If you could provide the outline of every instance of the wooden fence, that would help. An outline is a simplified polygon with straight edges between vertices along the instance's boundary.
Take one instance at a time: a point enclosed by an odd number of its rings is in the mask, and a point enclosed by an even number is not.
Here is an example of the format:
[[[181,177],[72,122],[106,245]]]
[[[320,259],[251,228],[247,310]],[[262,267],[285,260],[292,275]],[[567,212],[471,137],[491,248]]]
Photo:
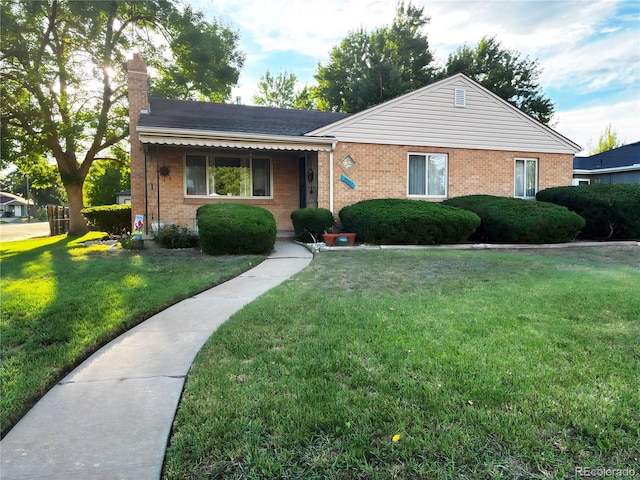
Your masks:
[[[69,207],[49,205],[47,207],[47,214],[50,230],[50,235],[53,236],[67,233],[69,230]]]

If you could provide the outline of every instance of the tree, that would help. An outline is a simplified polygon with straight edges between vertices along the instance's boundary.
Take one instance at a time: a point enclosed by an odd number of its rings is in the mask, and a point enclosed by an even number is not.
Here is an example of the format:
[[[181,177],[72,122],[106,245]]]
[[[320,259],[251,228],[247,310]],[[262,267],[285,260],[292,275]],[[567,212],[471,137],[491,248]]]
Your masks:
[[[475,48],[466,45],[459,48],[449,56],[443,75],[448,76],[458,73],[463,73],[476,81],[497,95],[544,124],[550,124],[554,111],[553,101],[543,96],[538,80],[540,70],[537,62],[521,57],[519,53],[506,49],[494,37],[483,37]]]
[[[84,188],[85,196],[85,204],[89,206],[111,205],[115,203],[115,196],[117,192],[130,189],[130,163],[99,160],[96,160],[92,165],[85,182]]]
[[[268,69],[265,74],[261,78],[258,84],[258,92],[252,98],[254,104],[272,107],[283,108],[292,108],[296,98],[295,88],[296,80],[296,75],[287,71],[279,73],[273,76]]]
[[[130,52],[137,48],[158,72],[158,80],[151,91],[183,98],[224,99],[229,97],[232,85],[236,83],[244,58],[237,50],[237,35],[219,24],[206,22],[203,15],[188,7],[179,9],[177,0],[114,1],[28,0],[1,0],[1,45],[0,67],[3,79],[1,96],[3,157],[5,162],[28,164],[46,157],[54,158],[67,195],[70,208],[70,234],[83,234],[88,228],[80,212],[83,207],[83,185],[92,164],[99,154],[128,137],[126,77],[126,60]]]
[[[436,72],[431,66],[433,59],[426,35],[422,33],[422,28],[431,20],[424,15],[424,8],[406,5],[403,1],[398,4],[395,18],[391,26],[377,29],[371,33],[361,29],[350,34],[336,47],[331,50],[329,62],[325,65],[319,64],[315,78],[318,83],[317,92],[321,104],[324,103],[331,110],[353,113],[390,99],[425,85],[432,81]]]
[[[51,165],[44,161],[39,161],[29,164],[23,165],[21,169],[15,169],[9,172],[0,179],[0,190],[12,193],[33,200],[35,205],[45,206],[46,205],[62,205],[66,203],[66,194],[61,185],[59,172],[55,165]],[[27,190],[27,178],[28,180],[28,193]]]
[[[600,136],[596,147],[590,148],[589,155],[593,155],[614,149],[620,147],[624,145],[624,141],[619,138],[617,130],[613,128],[610,122],[607,127],[603,131]]]

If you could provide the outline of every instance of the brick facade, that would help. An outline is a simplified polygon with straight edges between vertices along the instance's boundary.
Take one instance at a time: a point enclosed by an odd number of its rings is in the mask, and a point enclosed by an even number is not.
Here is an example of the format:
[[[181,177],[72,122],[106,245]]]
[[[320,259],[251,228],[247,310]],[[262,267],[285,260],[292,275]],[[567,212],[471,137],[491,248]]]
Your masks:
[[[334,213],[337,215],[341,208],[361,200],[373,198],[407,198],[408,153],[444,153],[448,155],[448,198],[474,194],[485,194],[509,197],[514,196],[514,164],[516,158],[534,158],[538,160],[538,185],[540,190],[552,186],[571,185],[573,155],[446,148],[346,143],[338,143],[334,152]],[[356,162],[356,166],[347,172],[339,164],[348,155]],[[341,175],[345,175],[356,184],[354,190],[341,181]],[[329,199],[328,194],[321,199],[320,206],[328,208]],[[440,197],[432,201],[441,201]],[[328,180],[328,166],[326,176]]]

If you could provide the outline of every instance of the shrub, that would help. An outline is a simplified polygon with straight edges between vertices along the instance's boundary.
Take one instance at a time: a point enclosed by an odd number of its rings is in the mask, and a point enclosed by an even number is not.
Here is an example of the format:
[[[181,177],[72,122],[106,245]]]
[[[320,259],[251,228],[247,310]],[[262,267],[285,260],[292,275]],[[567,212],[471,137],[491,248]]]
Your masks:
[[[313,241],[312,235],[318,242],[326,229],[330,230],[336,222],[331,211],[323,208],[302,208],[291,212],[291,218],[297,238],[304,242],[308,242]]]
[[[470,212],[437,203],[416,200],[394,199],[374,199],[362,201],[352,205],[344,207],[339,213],[340,219],[346,231],[355,232],[360,241],[377,244],[415,244],[422,245],[448,243],[455,243],[465,241],[476,229],[480,223],[478,216]]]
[[[549,202],[564,206],[582,216],[586,221],[586,225],[581,234],[586,237],[604,239],[640,239],[640,184],[634,184],[599,184],[548,188],[539,192],[536,196],[538,200]]]
[[[260,207],[235,203],[221,203],[200,206],[197,211],[197,219],[201,245],[203,252],[211,255],[222,254],[253,254],[268,253],[273,250],[277,233],[275,220],[270,211]]]
[[[115,204],[109,205],[83,208],[82,213],[88,224],[91,230],[98,231],[103,231],[111,235],[123,235],[130,231],[132,223],[131,216],[131,204]]]
[[[442,203],[474,212],[481,218],[481,223],[472,238],[476,240],[491,242],[522,243],[557,243],[573,241],[585,223],[584,219],[566,208],[550,203],[513,198],[500,197],[485,195],[472,195],[449,199]]]
[[[198,236],[191,232],[185,227],[174,224],[170,225],[171,226],[161,228],[155,237],[155,241],[164,248],[172,249],[187,248],[192,248],[196,246],[198,241]]]

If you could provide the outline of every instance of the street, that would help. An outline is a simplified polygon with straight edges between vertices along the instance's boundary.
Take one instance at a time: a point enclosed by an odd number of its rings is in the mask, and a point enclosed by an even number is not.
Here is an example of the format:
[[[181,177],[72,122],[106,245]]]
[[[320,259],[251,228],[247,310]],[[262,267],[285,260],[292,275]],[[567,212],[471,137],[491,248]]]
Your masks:
[[[5,242],[9,241],[20,240],[37,237],[50,236],[49,222],[33,221],[31,222],[24,222],[4,223],[0,224],[0,241]]]

